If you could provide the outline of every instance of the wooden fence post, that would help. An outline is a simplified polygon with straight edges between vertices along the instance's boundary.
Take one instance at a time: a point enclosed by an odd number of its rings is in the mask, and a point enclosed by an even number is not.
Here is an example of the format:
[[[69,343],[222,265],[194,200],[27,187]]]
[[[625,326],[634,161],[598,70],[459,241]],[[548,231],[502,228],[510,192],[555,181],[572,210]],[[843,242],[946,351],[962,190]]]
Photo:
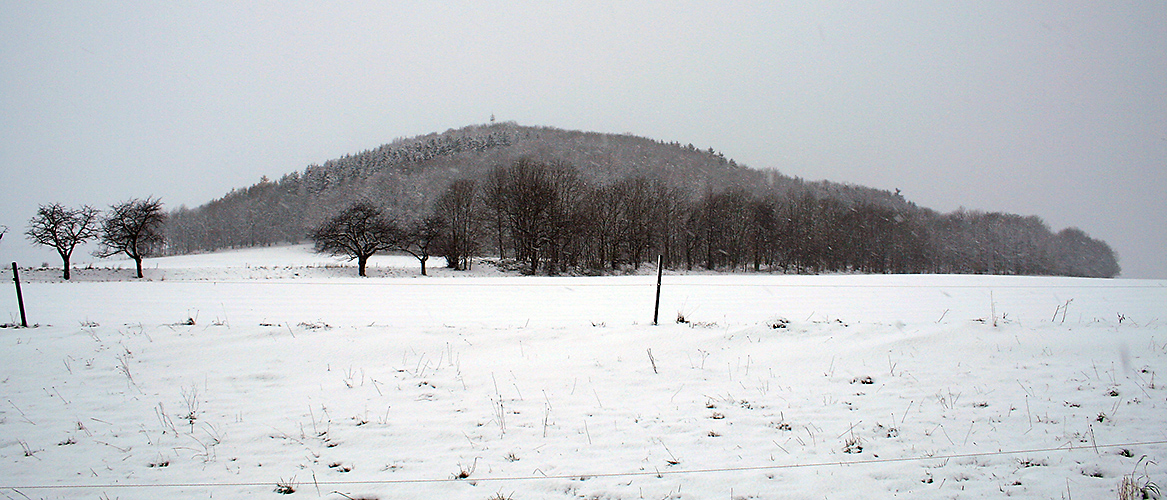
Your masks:
[[[19,277],[17,263],[13,261],[12,265],[13,277],[15,284],[21,320],[21,327],[28,328],[26,317],[22,294]]]
[[[653,324],[654,326],[658,325],[659,308],[661,289],[661,282],[663,269],[662,266],[662,256],[658,255],[657,265],[658,269],[657,278],[656,295]]]

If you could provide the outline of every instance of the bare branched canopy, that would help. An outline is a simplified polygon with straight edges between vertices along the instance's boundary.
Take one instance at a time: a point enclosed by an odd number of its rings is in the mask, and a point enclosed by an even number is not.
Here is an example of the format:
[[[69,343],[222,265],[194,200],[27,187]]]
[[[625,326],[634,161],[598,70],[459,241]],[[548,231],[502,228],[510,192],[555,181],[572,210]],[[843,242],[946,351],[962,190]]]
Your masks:
[[[435,203],[434,210],[443,227],[439,249],[447,261],[447,267],[458,270],[469,270],[471,257],[478,251],[478,241],[481,237],[478,211],[477,183],[471,179],[463,179],[452,182]]]
[[[40,206],[37,213],[29,222],[29,226],[25,234],[30,240],[37,244],[54,248],[61,257],[63,265],[63,279],[67,280],[71,278],[71,256],[76,247],[99,236],[99,211],[91,206],[84,206],[74,209],[66,207],[59,203]]]
[[[422,276],[427,275],[427,262],[434,250],[443,246],[446,239],[445,230],[447,224],[442,217],[434,215],[425,218],[414,223],[398,233],[395,249],[410,254],[419,260]]]
[[[108,257],[123,253],[135,261],[138,278],[143,278],[142,259],[160,253],[164,241],[163,228],[166,218],[166,213],[162,211],[162,201],[156,198],[132,199],[112,206],[102,225],[101,246],[95,255],[101,257]]]
[[[361,201],[353,204],[339,214],[329,219],[317,227],[309,237],[315,242],[315,247],[318,252],[331,254],[337,256],[345,256],[358,261],[358,274],[365,277],[368,258],[381,251],[386,251],[398,248],[399,244],[400,232],[394,223],[388,220],[380,208],[370,203]]]

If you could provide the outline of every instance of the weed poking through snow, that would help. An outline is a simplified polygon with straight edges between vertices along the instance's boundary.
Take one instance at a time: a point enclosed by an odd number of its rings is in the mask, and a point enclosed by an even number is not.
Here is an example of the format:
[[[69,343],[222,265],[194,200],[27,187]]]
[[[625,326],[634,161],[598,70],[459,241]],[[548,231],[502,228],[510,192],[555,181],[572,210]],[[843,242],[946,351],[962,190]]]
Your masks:
[[[23,451],[23,456],[27,457],[38,458],[34,455],[43,450],[32,450],[26,442],[22,440],[18,441],[18,442],[21,447]]]
[[[861,439],[856,436],[852,435],[844,442],[844,446],[842,452],[850,454],[858,454],[862,453],[863,449]]]
[[[475,458],[472,464],[469,468],[463,466],[459,463],[459,471],[453,475],[454,479],[466,479],[470,477],[475,471],[478,458]]]
[[[182,398],[186,408],[186,413],[180,417],[187,421],[192,431],[196,420],[199,407],[199,403],[197,385],[192,383],[189,389],[183,388],[180,390]]]
[[[276,484],[276,489],[275,487],[274,492],[281,494],[288,495],[292,494],[296,492],[296,488],[295,477],[290,480],[285,480],[281,478]]]
[[[844,445],[842,451],[849,454],[860,454],[863,450],[862,440],[854,434],[854,429],[861,421],[852,425],[850,429],[846,432],[851,435],[844,441]]]
[[[1118,493],[1119,500],[1133,500],[1156,499],[1161,498],[1161,491],[1155,482],[1151,481],[1146,471],[1147,465],[1153,463],[1144,454],[1136,464],[1131,474],[1125,475],[1121,478]],[[1144,471],[1140,474],[1138,470],[1141,464]]]

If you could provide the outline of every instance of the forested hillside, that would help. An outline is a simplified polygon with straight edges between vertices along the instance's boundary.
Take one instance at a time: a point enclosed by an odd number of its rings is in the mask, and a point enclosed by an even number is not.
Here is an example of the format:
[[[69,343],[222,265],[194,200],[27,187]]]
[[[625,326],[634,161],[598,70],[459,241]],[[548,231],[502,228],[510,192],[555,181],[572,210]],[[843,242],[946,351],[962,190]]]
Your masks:
[[[465,267],[478,254],[514,259],[530,273],[605,272],[656,260],[660,254],[669,268],[803,272],[1047,274],[1112,278],[1119,273],[1117,258],[1108,245],[1072,227],[1055,233],[1038,217],[967,211],[941,214],[906,201],[899,193],[831,182],[808,182],[778,173],[747,168],[713,150],[625,135],[591,133],[502,123],[476,126],[405,139],[288,174],[275,182],[267,179],[196,208],[180,207],[170,213],[166,232],[168,253],[185,253],[303,241],[320,224],[359,200],[378,206],[400,227],[423,235],[427,251],[446,257],[449,267]]]

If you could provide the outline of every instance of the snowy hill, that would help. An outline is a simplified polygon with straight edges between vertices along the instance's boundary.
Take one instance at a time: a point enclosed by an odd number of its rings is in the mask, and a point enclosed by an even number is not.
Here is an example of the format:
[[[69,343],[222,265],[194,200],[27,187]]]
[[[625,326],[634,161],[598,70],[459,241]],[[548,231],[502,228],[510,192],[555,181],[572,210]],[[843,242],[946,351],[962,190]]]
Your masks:
[[[164,252],[174,254],[296,243],[355,202],[370,203],[396,224],[417,233],[426,223],[440,248],[443,241],[461,241],[459,253],[471,247],[476,255],[510,256],[531,262],[530,273],[559,274],[572,267],[598,273],[621,264],[638,266],[661,254],[668,269],[701,267],[726,271],[767,269],[805,273],[856,271],[872,273],[956,273],[1114,277],[1121,273],[1118,257],[1106,243],[1072,227],[1054,231],[1038,216],[959,210],[945,215],[913,204],[897,192],[829,182],[808,182],[773,171],[747,168],[713,150],[621,134],[603,134],[505,123],[470,127],[406,139],[333,160],[231,192],[198,208],[177,207],[167,215]]]

